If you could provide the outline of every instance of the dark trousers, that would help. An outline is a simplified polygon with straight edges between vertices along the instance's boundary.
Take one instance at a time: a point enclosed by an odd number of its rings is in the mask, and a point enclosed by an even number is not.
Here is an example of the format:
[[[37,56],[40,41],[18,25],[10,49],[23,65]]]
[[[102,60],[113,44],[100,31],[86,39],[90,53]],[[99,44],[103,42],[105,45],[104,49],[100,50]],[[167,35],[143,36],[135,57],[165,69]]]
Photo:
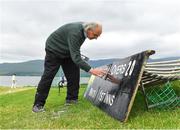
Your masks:
[[[44,106],[45,103],[48,96],[51,85],[54,78],[60,67],[61,65],[67,81],[67,93],[66,100],[74,100],[78,99],[79,88],[80,72],[80,68],[73,62],[71,58],[66,58],[64,59],[60,58],[56,55],[51,52],[46,50],[46,53],[44,67],[44,72],[38,85],[37,91],[35,95],[35,98],[34,105],[38,104],[39,105]]]

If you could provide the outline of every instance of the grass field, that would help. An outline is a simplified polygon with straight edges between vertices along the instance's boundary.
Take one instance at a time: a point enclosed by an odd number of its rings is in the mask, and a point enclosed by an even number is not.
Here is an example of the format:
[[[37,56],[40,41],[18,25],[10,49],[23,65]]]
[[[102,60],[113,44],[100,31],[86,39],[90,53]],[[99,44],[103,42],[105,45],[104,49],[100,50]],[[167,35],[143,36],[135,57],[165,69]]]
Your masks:
[[[179,107],[174,110],[164,110],[152,109],[148,111],[145,108],[145,107],[142,95],[140,92],[138,92],[128,120],[126,123],[122,123],[114,119],[94,106],[89,103],[88,101],[83,98],[83,94],[87,85],[82,85],[80,90],[79,101],[77,105],[68,106],[64,106],[64,101],[66,93],[66,88],[63,88],[60,95],[58,95],[58,88],[52,88],[49,95],[46,105],[46,112],[37,114],[31,112],[32,105],[34,98],[35,88],[31,87],[31,89],[26,89],[21,88],[21,91],[15,91],[19,89],[16,89],[10,92],[9,88],[0,87],[0,129],[11,128],[19,129],[23,129],[28,128],[28,129],[39,128],[43,129],[48,128],[54,129],[65,128],[84,128],[95,129],[99,128],[103,129],[108,128],[112,129],[121,128],[127,129],[134,128],[171,128],[180,129],[180,111]],[[180,96],[180,85],[179,81],[175,81],[177,82],[173,82],[176,93]]]

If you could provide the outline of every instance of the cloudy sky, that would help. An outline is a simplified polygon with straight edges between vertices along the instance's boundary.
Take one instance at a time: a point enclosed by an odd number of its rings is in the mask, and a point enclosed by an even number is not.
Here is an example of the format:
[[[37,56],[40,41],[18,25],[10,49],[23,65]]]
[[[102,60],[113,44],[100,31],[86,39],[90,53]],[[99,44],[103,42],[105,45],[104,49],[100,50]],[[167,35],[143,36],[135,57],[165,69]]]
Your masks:
[[[37,59],[43,59],[45,54],[44,49],[46,40],[50,33],[62,25],[66,23],[77,21],[98,21],[102,23],[103,27],[103,34],[96,40],[86,40],[81,49],[82,54],[87,55],[90,59],[111,58],[122,58],[148,49],[152,49],[156,50],[156,54],[151,58],[159,58],[180,56],[180,0],[93,0],[21,0],[0,0],[0,63],[7,62],[18,62]]]

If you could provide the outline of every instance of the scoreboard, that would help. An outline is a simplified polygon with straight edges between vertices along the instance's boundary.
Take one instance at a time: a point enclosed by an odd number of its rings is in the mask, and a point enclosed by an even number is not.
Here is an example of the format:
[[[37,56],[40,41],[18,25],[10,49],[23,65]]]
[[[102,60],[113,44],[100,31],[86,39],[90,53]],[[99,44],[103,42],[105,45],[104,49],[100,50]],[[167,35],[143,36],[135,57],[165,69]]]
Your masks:
[[[129,113],[130,113],[136,93],[143,73],[144,67],[146,63],[149,56],[150,55],[155,53],[156,52],[152,50],[148,50],[143,52],[142,52],[123,59],[117,60],[112,63],[112,64],[101,66],[100,68],[107,70],[107,74],[106,75],[102,77],[98,77],[93,75],[91,76],[89,81],[88,86],[85,92],[84,97],[88,100],[93,104],[113,117],[123,122],[127,121]]]

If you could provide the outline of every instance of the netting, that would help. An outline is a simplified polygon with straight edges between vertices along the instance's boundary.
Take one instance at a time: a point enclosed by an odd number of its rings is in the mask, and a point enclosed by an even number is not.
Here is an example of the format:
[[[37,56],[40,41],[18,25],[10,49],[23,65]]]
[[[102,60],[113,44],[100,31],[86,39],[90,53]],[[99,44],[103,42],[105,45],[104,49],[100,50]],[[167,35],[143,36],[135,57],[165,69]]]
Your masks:
[[[153,107],[162,108],[173,109],[171,108],[179,107],[180,105],[180,99],[176,94],[172,87],[171,83],[169,82],[168,81],[165,85],[161,86],[157,86],[148,91],[146,94],[148,101],[149,106]]]

